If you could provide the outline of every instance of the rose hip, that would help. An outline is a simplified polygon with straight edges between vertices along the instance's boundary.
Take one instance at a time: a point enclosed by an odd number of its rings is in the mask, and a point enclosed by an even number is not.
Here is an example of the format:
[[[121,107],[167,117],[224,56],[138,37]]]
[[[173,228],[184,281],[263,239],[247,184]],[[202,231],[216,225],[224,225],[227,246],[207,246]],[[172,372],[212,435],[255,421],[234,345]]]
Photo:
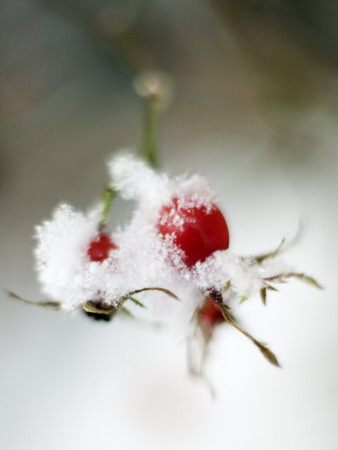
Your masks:
[[[91,261],[98,262],[102,262],[107,259],[111,250],[117,248],[114,243],[108,235],[104,233],[99,233],[95,239],[91,241],[88,248],[87,253]]]
[[[203,305],[198,314],[198,319],[200,324],[208,333],[212,333],[213,329],[220,323],[224,322],[224,318],[218,306],[208,297],[205,300]]]
[[[197,204],[191,207],[181,206],[179,204],[178,198],[173,198],[171,202],[163,207],[160,212],[160,218],[157,225],[158,232],[164,237],[172,235],[174,244],[183,251],[183,262],[190,268],[195,265],[198,261],[202,262],[218,250],[226,250],[229,246],[229,233],[226,221],[223,215],[216,205],[212,204],[210,210],[204,205]]]

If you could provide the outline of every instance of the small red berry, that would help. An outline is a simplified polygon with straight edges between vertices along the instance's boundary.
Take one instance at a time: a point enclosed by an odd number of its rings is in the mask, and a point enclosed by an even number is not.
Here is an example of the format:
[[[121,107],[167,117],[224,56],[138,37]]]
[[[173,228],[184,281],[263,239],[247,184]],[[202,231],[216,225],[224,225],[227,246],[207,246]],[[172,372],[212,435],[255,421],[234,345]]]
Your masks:
[[[189,268],[195,265],[198,261],[202,262],[218,250],[226,250],[229,246],[229,233],[227,225],[223,215],[216,205],[212,204],[210,210],[204,205],[196,205],[191,207],[179,206],[178,198],[174,197],[169,204],[164,206],[160,212],[160,218],[157,225],[158,232],[164,237],[174,235],[174,244],[183,251],[183,261]]]
[[[224,318],[220,310],[216,304],[208,296],[199,312],[198,317],[199,322],[202,327],[210,334],[216,326],[221,323],[224,322]]]
[[[88,248],[87,253],[91,261],[97,262],[101,262],[108,258],[109,254],[112,249],[116,249],[117,247],[108,235],[104,233],[99,233],[95,239],[91,241]]]

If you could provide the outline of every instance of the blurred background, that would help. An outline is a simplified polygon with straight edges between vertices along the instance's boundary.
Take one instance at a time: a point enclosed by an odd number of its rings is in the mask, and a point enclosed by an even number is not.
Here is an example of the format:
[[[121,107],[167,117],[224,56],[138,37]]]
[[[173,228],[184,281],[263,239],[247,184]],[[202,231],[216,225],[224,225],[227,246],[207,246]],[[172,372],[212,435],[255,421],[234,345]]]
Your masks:
[[[337,128],[338,4],[333,0],[180,0],[119,0],[2,0],[0,7],[0,202],[1,212],[0,297],[0,444],[6,450],[172,449],[291,450],[334,450],[338,448],[337,277]],[[229,327],[220,327],[213,342],[206,371],[218,395],[213,399],[204,383],[188,377],[184,344],[166,333],[122,317],[108,323],[95,323],[80,313],[68,315],[23,305],[5,296],[5,287],[29,299],[41,299],[32,257],[34,226],[47,217],[60,200],[84,210],[99,198],[107,178],[105,162],[110,155],[124,147],[139,149],[142,133],[142,103],[133,90],[132,77],[147,68],[167,71],[174,79],[176,96],[162,120],[159,157],[163,169],[172,174],[197,172],[206,175],[217,194],[230,228],[232,250],[244,255],[275,249],[283,236],[292,237],[303,222],[302,238],[284,257],[298,269],[314,276],[325,288],[322,292],[294,280],[269,296],[266,309],[256,297],[236,308],[236,315],[250,332],[270,345],[284,367],[280,371],[269,365],[244,337]],[[130,206],[117,201],[111,223],[120,224],[130,216]]]

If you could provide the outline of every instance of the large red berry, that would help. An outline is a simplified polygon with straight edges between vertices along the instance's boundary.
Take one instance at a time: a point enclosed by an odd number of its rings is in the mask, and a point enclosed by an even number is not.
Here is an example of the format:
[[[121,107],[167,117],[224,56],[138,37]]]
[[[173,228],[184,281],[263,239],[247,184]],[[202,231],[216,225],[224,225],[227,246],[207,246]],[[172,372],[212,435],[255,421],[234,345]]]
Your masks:
[[[198,261],[202,262],[218,250],[226,250],[229,246],[229,234],[227,224],[223,215],[216,205],[212,204],[210,209],[203,205],[196,204],[190,207],[184,206],[180,207],[178,198],[173,198],[171,202],[163,207],[160,212],[160,218],[157,225],[158,232],[164,237],[172,234],[174,244],[183,251],[183,261],[189,268],[195,265]]]
[[[224,322],[224,318],[219,308],[215,303],[208,296],[205,300],[203,305],[199,312],[198,317],[199,322],[202,327],[210,334],[216,326],[221,323]]]
[[[108,258],[110,251],[117,248],[114,243],[108,235],[104,233],[99,233],[95,239],[91,241],[88,248],[87,253],[91,261],[101,262]]]

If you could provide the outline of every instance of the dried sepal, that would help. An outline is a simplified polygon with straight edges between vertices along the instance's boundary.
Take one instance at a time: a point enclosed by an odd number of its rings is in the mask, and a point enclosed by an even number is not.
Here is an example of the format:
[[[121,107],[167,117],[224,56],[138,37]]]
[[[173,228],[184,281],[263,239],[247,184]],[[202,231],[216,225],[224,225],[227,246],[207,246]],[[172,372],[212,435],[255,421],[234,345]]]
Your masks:
[[[266,303],[267,293],[266,294],[267,288],[263,288],[261,289],[260,290],[260,296],[263,304],[265,307]]]
[[[233,317],[229,313],[229,306],[224,304],[222,298],[221,294],[213,293],[213,300],[217,305],[220,309],[226,322],[235,328],[249,339],[254,345],[258,347],[258,348],[266,359],[272,364],[277,367],[280,367],[277,359],[273,352],[270,350],[263,344],[257,340],[251,335],[237,324]]]
[[[275,292],[279,292],[278,289],[271,285],[267,285],[266,288],[268,290],[274,291]]]
[[[109,305],[105,304],[101,301],[99,302],[91,301],[87,301],[82,307],[83,309],[86,313],[104,315],[110,316],[116,313],[118,309],[114,306]]]
[[[275,355],[267,346],[262,343],[258,341],[254,341],[254,343],[259,349],[264,357],[273,365],[277,367],[280,367],[280,365]]]
[[[135,304],[143,308],[145,308],[145,305],[141,302],[133,297],[129,297],[128,301],[129,300],[131,301]]]
[[[144,288],[130,292],[125,296],[121,298],[118,304],[118,308],[122,306],[124,302],[131,298],[133,295],[148,291],[158,291],[163,293],[176,300],[179,300],[177,296],[174,293],[167,289],[158,287],[146,287],[148,288]]]
[[[279,274],[269,277],[264,278],[264,281],[271,282],[283,283],[287,282],[288,279],[292,278],[296,278],[302,281],[304,281],[319,289],[322,289],[322,287],[314,278],[307,275],[303,273],[289,272],[287,273],[283,273]]]
[[[268,259],[276,257],[279,254],[285,243],[285,238],[283,238],[281,242],[277,248],[271,252],[270,252],[256,256],[252,258],[256,263],[260,264],[264,261]]]
[[[265,260],[273,258],[277,256],[282,252],[283,252],[288,248],[294,245],[298,240],[300,238],[303,227],[301,222],[295,235],[287,242],[284,236],[279,245],[275,250],[253,257],[252,260],[257,263],[260,264]]]
[[[141,302],[133,297],[136,293],[137,294],[148,291],[158,291],[163,293],[176,300],[179,300],[177,296],[175,294],[168,290],[164,288],[156,287],[147,287],[149,288],[144,288],[130,292],[125,296],[121,298],[117,306],[117,310],[118,309],[122,308],[122,306],[126,301],[130,300],[132,301],[139,306],[144,307],[146,307]]]
[[[135,318],[134,317],[133,313],[126,308],[124,307],[122,307],[121,309],[120,307],[120,311],[124,313],[127,316],[131,318]]]
[[[266,306],[267,296],[267,290],[278,292],[278,289],[270,285],[267,285],[260,289],[260,295],[263,305]]]
[[[58,310],[62,307],[60,302],[52,301],[43,301],[37,302],[25,299],[13,292],[9,290],[6,290],[6,292],[10,297],[25,303],[33,305],[47,308],[51,309]]]
[[[306,282],[315,287],[319,289],[323,289],[323,288],[313,277],[303,274],[293,274],[294,277]]]
[[[232,281],[228,280],[223,290],[223,293],[227,292],[231,287],[231,282]]]
[[[121,311],[130,316],[133,316],[132,313],[123,306],[125,302],[129,300],[141,307],[146,307],[143,303],[133,297],[133,295],[146,291],[154,290],[159,291],[164,293],[172,298],[178,299],[175,294],[168,290],[163,288],[153,287],[148,287],[150,288],[145,288],[131,292],[125,296],[120,299],[117,306],[113,305],[109,305],[105,303],[102,299],[95,301],[89,301],[85,302],[82,306],[83,311],[88,315],[97,319],[110,320],[106,318],[112,318],[113,315],[119,311]]]

